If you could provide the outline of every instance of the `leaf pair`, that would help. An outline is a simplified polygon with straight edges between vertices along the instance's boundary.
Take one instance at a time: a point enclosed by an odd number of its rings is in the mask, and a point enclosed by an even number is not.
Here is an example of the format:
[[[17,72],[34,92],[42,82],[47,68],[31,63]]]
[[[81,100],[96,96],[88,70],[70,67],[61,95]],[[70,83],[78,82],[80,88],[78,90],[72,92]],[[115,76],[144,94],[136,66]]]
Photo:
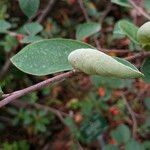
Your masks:
[[[34,43],[27,46],[12,58],[11,60],[14,65],[21,70],[27,73],[35,75],[45,75],[52,74],[58,72],[69,70],[73,69],[73,67],[79,70],[88,74],[97,74],[103,76],[109,76],[123,78],[129,78],[138,77],[142,76],[142,72],[141,74],[134,66],[129,63],[125,61],[121,61],[117,59],[117,60],[103,53],[96,50],[91,46],[87,44],[75,40],[63,39],[53,39],[49,40],[44,40],[37,42]],[[69,63],[67,59],[69,55]]]

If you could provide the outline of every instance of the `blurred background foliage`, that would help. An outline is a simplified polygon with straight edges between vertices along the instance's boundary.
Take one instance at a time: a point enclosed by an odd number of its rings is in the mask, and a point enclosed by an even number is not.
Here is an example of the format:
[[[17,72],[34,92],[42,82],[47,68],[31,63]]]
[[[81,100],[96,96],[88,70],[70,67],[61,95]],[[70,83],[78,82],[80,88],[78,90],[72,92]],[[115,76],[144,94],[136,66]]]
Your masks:
[[[90,77],[83,74],[78,74],[74,77],[66,80],[62,82],[58,82],[40,90],[27,95],[0,109],[0,149],[5,150],[27,150],[31,149],[56,150],[66,150],[64,149],[75,150],[81,149],[94,150],[98,149],[107,150],[116,150],[120,149],[131,150],[150,150],[150,96],[149,87],[150,76],[146,76],[145,81],[141,79],[131,80],[125,80],[112,78],[92,76]],[[140,26],[145,22],[145,18],[138,13],[135,9],[131,8],[127,0],[85,0],[81,1],[75,0],[56,0],[46,17],[40,23],[35,23],[49,2],[49,0],[41,0],[38,10],[32,17],[26,17],[22,11],[17,0],[0,0],[0,65],[1,69],[0,76],[0,84],[4,93],[10,93],[16,90],[24,88],[53,76],[51,75],[38,77],[26,74],[20,71],[12,65],[9,60],[14,54],[27,44],[41,39],[58,37],[74,39],[80,36],[81,40],[94,46],[100,46],[102,50],[107,50],[108,55],[122,57],[130,57],[133,53],[141,51],[141,47],[136,44],[120,31],[118,25],[118,21],[125,19],[130,21],[135,25]],[[87,29],[78,35],[79,25],[86,22],[80,2],[82,2],[85,10],[90,20],[96,23],[95,26],[99,25],[98,31],[90,26],[83,27]],[[150,0],[144,0],[143,6],[146,11],[150,13]],[[131,60],[137,67],[141,66],[144,60],[142,57],[138,59]],[[148,70],[150,67],[149,63],[145,63],[147,75],[150,75]],[[87,32],[92,34],[87,36]],[[95,42],[95,38],[98,43]]]

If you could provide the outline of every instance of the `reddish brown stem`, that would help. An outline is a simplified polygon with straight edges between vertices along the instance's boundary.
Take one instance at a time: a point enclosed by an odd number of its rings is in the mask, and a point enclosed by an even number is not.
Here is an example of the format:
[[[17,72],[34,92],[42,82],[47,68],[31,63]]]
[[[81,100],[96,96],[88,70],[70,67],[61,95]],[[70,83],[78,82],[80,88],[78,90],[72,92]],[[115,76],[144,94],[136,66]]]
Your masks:
[[[133,7],[134,8],[142,15],[149,20],[150,20],[150,15],[145,12],[143,8],[139,7],[133,0],[128,0],[128,1]]]
[[[41,82],[34,85],[18,91],[12,93],[7,97],[1,101],[0,102],[0,108],[6,105],[16,99],[20,98],[21,96],[25,96],[24,95],[33,91],[35,91],[47,86],[52,83],[58,81],[62,80],[63,79],[67,78],[73,75],[75,72],[74,70],[67,72],[56,76],[54,77]]]
[[[125,57],[126,60],[130,61],[135,59],[140,58],[150,57],[150,52],[140,52],[136,54],[128,57]]]

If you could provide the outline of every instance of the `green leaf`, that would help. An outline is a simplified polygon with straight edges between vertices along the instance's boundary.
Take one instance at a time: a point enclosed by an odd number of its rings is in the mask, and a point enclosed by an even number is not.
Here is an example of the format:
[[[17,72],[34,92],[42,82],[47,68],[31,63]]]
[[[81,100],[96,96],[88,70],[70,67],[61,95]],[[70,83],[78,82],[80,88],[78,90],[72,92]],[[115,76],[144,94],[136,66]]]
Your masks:
[[[144,150],[143,146],[141,145],[143,144],[140,144],[136,141],[133,139],[131,140],[127,143],[125,145],[125,150]]]
[[[64,123],[69,129],[71,133],[74,137],[78,139],[79,137],[80,139],[80,133],[73,119],[74,118],[68,117],[67,117],[63,120],[64,122]]]
[[[150,123],[150,116],[148,116],[142,126],[142,130],[143,128],[146,132],[147,128],[149,133]]]
[[[114,140],[115,138],[115,141],[119,144],[125,143],[129,141],[131,137],[131,134],[129,129],[128,126],[127,126],[123,124],[121,125],[119,125],[116,129],[111,131],[111,135]]]
[[[40,1],[38,0],[19,0],[19,4],[21,9],[26,16],[29,17],[33,16],[37,11],[39,7]]]
[[[122,30],[121,29],[119,25],[119,22],[117,22],[114,27],[113,34],[113,38],[117,39],[124,38],[126,36]]]
[[[114,78],[110,77],[93,76],[91,76],[92,83],[97,87],[103,86],[111,89],[119,89],[123,88],[128,87],[131,85],[131,80],[123,79]]]
[[[88,143],[98,138],[98,137],[105,129],[107,125],[106,126],[106,122],[104,118],[100,116],[101,115],[97,112],[92,112],[88,118],[86,118],[82,121],[80,125],[80,129],[81,141]]]
[[[146,58],[144,61],[144,62],[141,69],[143,74],[144,74],[144,77],[143,78],[146,83],[150,83],[150,58]]]
[[[84,118],[86,117],[90,117],[88,116],[91,115],[94,105],[95,104],[91,101],[91,97],[89,95],[88,98],[81,102],[81,113]]]
[[[75,40],[65,39],[50,39],[46,40],[42,40],[29,45],[24,48],[17,54],[11,58],[12,63],[18,68],[24,72],[34,75],[46,75],[67,70],[71,70],[72,68],[68,61],[68,56],[70,53],[72,51],[79,48],[89,48],[93,47],[89,45]]]
[[[110,145],[105,145],[102,150],[119,150],[119,148],[115,145],[108,144]]]
[[[150,1],[148,0],[144,0],[143,4],[144,2],[144,8],[148,11],[150,11]]]
[[[150,98],[145,98],[144,100],[144,104],[147,109],[150,110]]]
[[[4,20],[0,20],[0,33],[4,33],[5,32],[9,29],[11,28],[11,24],[8,22]]]
[[[83,40],[82,39],[90,36],[100,31],[101,27],[99,23],[91,22],[87,22],[89,23],[84,23],[79,25],[77,28],[76,34],[76,38],[79,40]]]
[[[43,29],[43,28],[39,23],[35,22],[33,23],[28,23],[23,26],[24,31],[29,35],[35,35],[42,31]]]
[[[145,149],[145,150],[149,150],[150,146],[150,141],[144,141],[142,144]]]
[[[137,44],[138,44],[137,37],[137,35],[138,27],[133,24],[130,22],[126,20],[120,20],[118,23],[119,27],[124,34],[129,38],[130,38],[131,41]]]
[[[121,6],[131,8],[132,7],[128,2],[128,0],[111,0],[111,2]]]
[[[31,35],[29,36],[25,36],[21,42],[22,43],[31,43],[36,42],[43,39],[42,37],[38,36]]]
[[[0,43],[0,45],[4,47],[4,49],[6,52],[10,52],[10,51],[13,47],[17,46],[18,43],[15,37],[8,35],[6,35],[3,42],[2,40]]]

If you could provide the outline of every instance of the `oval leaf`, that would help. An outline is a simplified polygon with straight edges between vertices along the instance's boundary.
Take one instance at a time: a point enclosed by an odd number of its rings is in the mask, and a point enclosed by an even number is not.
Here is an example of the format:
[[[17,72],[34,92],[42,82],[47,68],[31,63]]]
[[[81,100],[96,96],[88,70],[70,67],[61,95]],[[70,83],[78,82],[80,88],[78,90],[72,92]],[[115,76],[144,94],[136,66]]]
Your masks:
[[[125,150],[145,150],[142,144],[139,143],[133,139],[132,139],[127,143],[125,145]]]
[[[143,74],[136,69],[132,66],[132,67],[125,61],[119,61],[104,53],[94,49],[89,49],[78,49],[70,53],[68,59],[71,65],[76,69],[88,74],[93,75],[97,75],[110,77],[127,78],[134,78],[143,76]]]
[[[87,22],[89,23],[84,23],[79,25],[77,28],[76,34],[76,38],[79,40],[81,40],[94,34],[98,32],[99,30],[100,32],[101,27],[99,23],[91,22]]]
[[[75,40],[63,39],[52,39],[48,40],[42,40],[29,45],[24,48],[17,54],[11,59],[12,63],[18,68],[24,72],[35,75],[46,75],[58,72],[72,69],[71,65],[68,62],[67,58],[70,52],[76,49],[81,48],[89,48],[93,47],[89,45]]]
[[[4,33],[5,32],[10,28],[11,28],[11,24],[8,22],[4,20],[0,20],[0,33]]]
[[[122,30],[120,29],[119,22],[117,22],[114,27],[113,32],[113,38],[117,39],[124,38],[126,36]]]
[[[130,38],[130,40],[137,44],[138,44],[137,37],[137,35],[138,27],[133,24],[130,22],[126,20],[122,20],[118,22],[118,24],[122,32],[129,38]]]
[[[116,128],[116,129],[111,131],[111,135],[114,140],[119,144],[125,143],[129,141],[131,137],[131,134],[129,129],[128,126],[127,126],[123,124],[122,124],[120,125]]]
[[[38,0],[19,0],[19,4],[21,9],[26,16],[29,17],[33,16],[37,11],[39,7],[40,1]]]
[[[28,23],[23,26],[24,31],[29,35],[35,35],[42,31],[43,29],[43,27],[38,23],[36,22],[32,22],[34,23]]]

